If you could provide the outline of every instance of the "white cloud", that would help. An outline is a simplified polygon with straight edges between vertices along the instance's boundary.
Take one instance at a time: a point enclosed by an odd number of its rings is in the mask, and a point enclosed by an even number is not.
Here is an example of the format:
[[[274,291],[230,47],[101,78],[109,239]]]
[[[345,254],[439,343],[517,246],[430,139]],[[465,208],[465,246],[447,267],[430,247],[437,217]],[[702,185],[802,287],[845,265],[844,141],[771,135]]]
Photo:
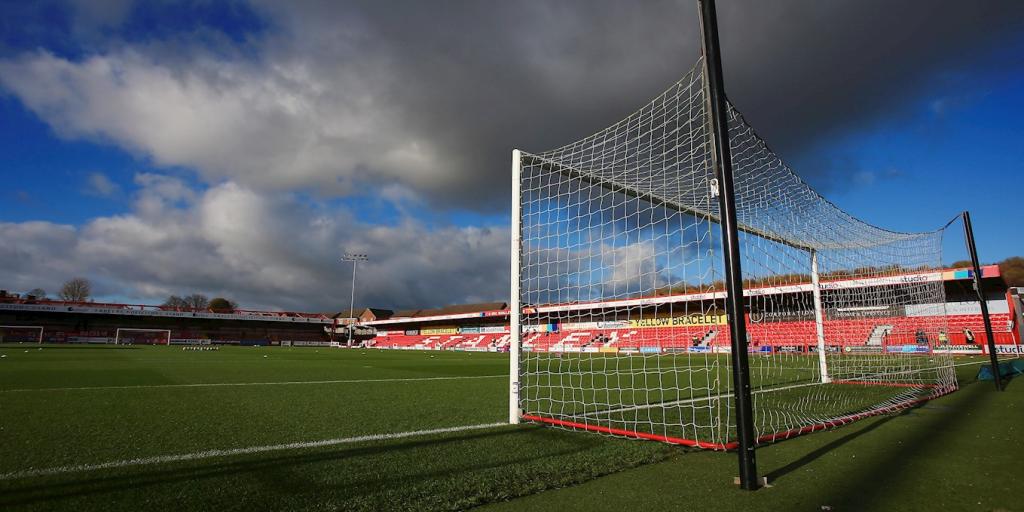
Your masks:
[[[685,37],[674,24],[671,38],[650,34],[637,10],[613,8],[619,30],[596,36],[576,10],[539,5],[514,8],[470,4],[440,11],[435,7],[408,5],[398,9],[370,4],[253,2],[252,8],[269,22],[266,30],[255,32],[238,44],[220,38],[210,49],[199,34],[164,35],[160,40],[120,41],[111,29],[127,18],[132,6],[117,0],[96,9],[79,8],[75,20],[112,40],[90,45],[84,56],[70,58],[42,49],[0,59],[0,88],[8,90],[63,137],[110,143],[165,167],[179,166],[196,172],[208,185],[229,181],[258,190],[313,191],[321,195],[344,196],[360,187],[401,189],[435,208],[466,208],[491,214],[507,209],[509,152],[514,144],[537,151],[593,131],[596,104],[602,122],[629,111],[622,105],[606,106],[612,98],[634,106],[653,91],[634,79],[652,68],[666,70],[658,54]],[[624,60],[614,71],[606,65],[607,50],[619,48],[610,55],[621,59],[639,35],[659,48]],[[421,15],[439,15],[437,23],[423,24]],[[600,43],[595,49],[579,40],[584,35]],[[606,7],[586,11],[600,18]]]
[[[437,151],[429,142],[406,131],[390,106],[375,94],[375,84],[369,83],[374,69],[342,69],[329,76],[311,74],[307,62],[286,60],[256,63],[240,60],[215,61],[200,54],[178,67],[135,49],[127,49],[74,61],[40,51],[0,61],[0,82],[64,137],[108,141],[134,153],[145,155],[161,166],[182,166],[196,170],[211,184],[227,180],[262,189],[315,189],[324,194],[349,193],[355,179],[367,179],[370,168],[377,183],[396,181],[426,186],[435,170],[452,172],[439,166]]]
[[[637,291],[647,291],[656,288],[658,279],[656,257],[656,248],[652,242],[639,242],[617,247],[605,246],[600,256],[602,263],[610,268],[611,272],[607,284],[621,287],[626,290]]]
[[[0,236],[5,242],[0,249],[0,286],[15,291],[39,287],[56,289],[62,281],[79,274],[94,280],[98,294],[157,303],[173,293],[203,292],[212,295],[226,295],[249,307],[333,311],[347,307],[351,273],[338,259],[343,250],[369,253],[370,261],[361,265],[358,277],[357,303],[378,306],[411,307],[480,300],[500,300],[507,294],[508,232],[506,227],[433,228],[409,217],[392,226],[374,226],[358,221],[346,210],[303,201],[288,194],[267,194],[230,182],[197,193],[174,178],[144,173],[135,178],[140,187],[130,214],[96,218],[79,228],[42,222],[0,223]]]
[[[0,60],[0,85],[12,93],[64,138],[109,142],[162,166],[193,169],[208,188],[198,192],[179,180],[160,173],[139,173],[129,213],[92,219],[80,227],[48,225],[40,229],[58,239],[21,254],[20,267],[0,265],[0,282],[14,288],[58,286],[61,280],[80,274],[95,279],[99,293],[153,303],[172,293],[202,292],[228,295],[246,306],[329,310],[347,305],[350,273],[337,259],[345,249],[369,253],[372,261],[360,267],[358,303],[406,307],[503,298],[507,293],[507,227],[432,227],[418,220],[432,194],[477,198],[461,188],[467,167],[456,158],[446,158],[430,134],[417,131],[395,101],[393,64],[387,57],[372,58],[364,47],[346,49],[346,39],[364,36],[339,30],[315,58],[294,48],[272,50],[257,60],[210,55],[204,49],[125,45],[73,61],[42,50]],[[318,201],[355,192],[390,203],[400,218],[386,226],[356,220],[348,210],[329,207]],[[98,195],[116,194],[116,185],[99,173],[89,178],[90,191]],[[23,224],[8,223],[3,228],[16,235],[27,230]],[[294,195],[297,191],[313,193],[313,203]],[[360,58],[346,58],[333,52],[358,52]],[[16,256],[0,254],[0,263]],[[50,265],[61,271],[41,272]]]
[[[99,172],[93,172],[88,175],[84,192],[89,195],[108,198],[113,197],[120,194],[121,188],[118,184],[114,182],[104,174]]]
[[[61,280],[55,276],[68,278],[73,277],[76,270],[76,260],[69,256],[75,249],[77,233],[73,227],[45,222],[33,221],[20,223],[0,223],[0,248],[0,289],[15,291],[23,291],[38,287],[56,289]]]

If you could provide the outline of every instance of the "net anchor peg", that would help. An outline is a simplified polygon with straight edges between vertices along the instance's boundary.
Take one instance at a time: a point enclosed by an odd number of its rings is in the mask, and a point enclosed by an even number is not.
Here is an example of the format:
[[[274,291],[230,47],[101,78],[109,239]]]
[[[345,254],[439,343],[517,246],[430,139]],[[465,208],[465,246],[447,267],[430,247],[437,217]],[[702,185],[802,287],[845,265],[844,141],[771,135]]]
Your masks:
[[[762,476],[757,479],[758,488],[770,488],[774,485],[770,485],[768,481],[768,477]],[[740,476],[735,476],[733,480],[733,484],[738,486],[741,485]]]

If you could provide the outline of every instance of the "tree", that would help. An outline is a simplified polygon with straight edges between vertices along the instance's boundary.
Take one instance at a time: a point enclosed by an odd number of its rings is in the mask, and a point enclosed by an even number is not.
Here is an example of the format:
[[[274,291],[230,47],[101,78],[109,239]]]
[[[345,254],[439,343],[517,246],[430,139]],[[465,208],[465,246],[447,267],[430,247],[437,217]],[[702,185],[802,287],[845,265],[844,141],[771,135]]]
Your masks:
[[[62,286],[58,296],[62,300],[72,302],[84,302],[88,300],[91,294],[91,284],[87,279],[78,277],[66,281]]]
[[[1009,287],[1024,287],[1024,257],[1017,256],[1008,258],[999,263],[1000,272]]]
[[[186,300],[176,295],[172,295],[163,303],[163,307],[178,309],[184,309],[188,307]]]
[[[186,307],[196,310],[206,310],[209,306],[210,302],[206,295],[195,293],[187,296],[183,299],[186,304]]]
[[[40,288],[35,288],[25,293],[37,299],[46,299],[47,297],[46,291]]]
[[[208,308],[212,311],[217,312],[231,312],[236,309],[235,304],[231,301],[227,299],[221,297],[217,297],[210,300]]]
[[[210,302],[206,295],[195,293],[184,297],[182,297],[175,295],[170,296],[163,304],[164,307],[179,309],[208,310]]]
[[[969,269],[973,267],[973,263],[969,260],[962,260],[954,262],[950,265],[950,268],[965,268]]]

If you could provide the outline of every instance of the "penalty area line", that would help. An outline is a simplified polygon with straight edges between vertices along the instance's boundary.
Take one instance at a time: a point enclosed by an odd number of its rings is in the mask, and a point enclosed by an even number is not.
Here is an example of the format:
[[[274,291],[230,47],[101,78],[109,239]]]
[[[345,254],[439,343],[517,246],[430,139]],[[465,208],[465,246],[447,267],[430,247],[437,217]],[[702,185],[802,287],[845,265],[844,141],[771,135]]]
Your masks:
[[[0,473],[0,481],[7,481],[28,478],[86,472],[109,469],[116,469],[128,467],[192,461],[213,458],[255,454],[277,451],[327,447],[364,442],[382,441],[493,428],[510,425],[506,422],[469,425],[393,433],[377,434],[322,440],[228,449],[216,449],[190,453],[136,458],[92,464],[68,465],[37,469],[29,469],[4,473]]]
[[[508,374],[503,375],[463,376],[429,377],[397,378],[362,379],[325,380],[305,381],[253,382],[229,383],[198,383],[106,386],[61,387],[47,388],[25,388],[0,390],[1,393],[40,391],[69,391],[92,390],[140,389],[163,388],[225,387],[244,386],[302,385],[334,384],[357,383],[355,384],[368,383],[408,382],[459,380],[501,378],[508,378]]]

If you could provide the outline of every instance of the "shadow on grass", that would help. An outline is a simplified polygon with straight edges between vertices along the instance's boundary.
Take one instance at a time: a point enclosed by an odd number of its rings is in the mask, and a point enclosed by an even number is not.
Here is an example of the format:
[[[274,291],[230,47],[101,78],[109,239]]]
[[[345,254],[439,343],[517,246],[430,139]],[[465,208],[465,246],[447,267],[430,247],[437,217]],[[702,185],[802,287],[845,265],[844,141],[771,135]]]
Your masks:
[[[161,467],[137,466],[105,471],[106,476],[91,476],[85,473],[39,478],[42,482],[19,487],[18,482],[0,484],[0,488],[7,487],[0,496],[0,507],[46,503],[55,506],[54,501],[183,482],[194,482],[225,476],[252,478],[287,494],[301,494],[311,491],[328,491],[336,497],[351,498],[376,493],[383,487],[400,488],[404,484],[532,461],[584,452],[596,446],[599,440],[586,436],[564,436],[560,441],[570,446],[552,450],[539,450],[528,456],[500,455],[476,460],[469,464],[437,464],[435,460],[421,466],[418,471],[405,472],[383,481],[371,474],[361,475],[330,485],[329,491],[310,478],[287,478],[303,465],[392,454],[398,452],[477,440],[487,440],[496,445],[514,443],[516,438],[551,435],[551,430],[538,427],[492,430],[426,439],[374,444],[292,455],[258,456],[242,456],[248,459],[215,462],[210,459],[166,464]]]
[[[803,467],[815,461],[821,457],[858,438],[870,432],[899,417],[907,415],[915,408],[922,405],[916,407],[904,410],[897,414],[890,415],[875,419],[875,421],[865,427],[858,429],[831,442],[776,470],[771,471],[764,476],[772,483],[786,475]]]
[[[954,395],[957,399],[951,407],[938,409],[941,413],[919,417],[924,420],[914,428],[915,434],[901,437],[899,443],[889,443],[881,448],[883,455],[870,465],[853,468],[845,474],[840,485],[825,485],[831,494],[821,497],[821,503],[827,503],[839,510],[885,510],[885,500],[893,499],[890,487],[877,484],[881,474],[889,481],[899,481],[908,461],[922,460],[923,456],[945,449],[946,441],[942,439],[946,433],[960,429],[972,416],[967,412],[984,409],[997,392],[987,386],[975,384],[964,387]],[[930,408],[928,402],[916,408],[905,411],[898,416],[905,416],[923,408]],[[880,426],[881,421],[856,433],[861,435]]]

